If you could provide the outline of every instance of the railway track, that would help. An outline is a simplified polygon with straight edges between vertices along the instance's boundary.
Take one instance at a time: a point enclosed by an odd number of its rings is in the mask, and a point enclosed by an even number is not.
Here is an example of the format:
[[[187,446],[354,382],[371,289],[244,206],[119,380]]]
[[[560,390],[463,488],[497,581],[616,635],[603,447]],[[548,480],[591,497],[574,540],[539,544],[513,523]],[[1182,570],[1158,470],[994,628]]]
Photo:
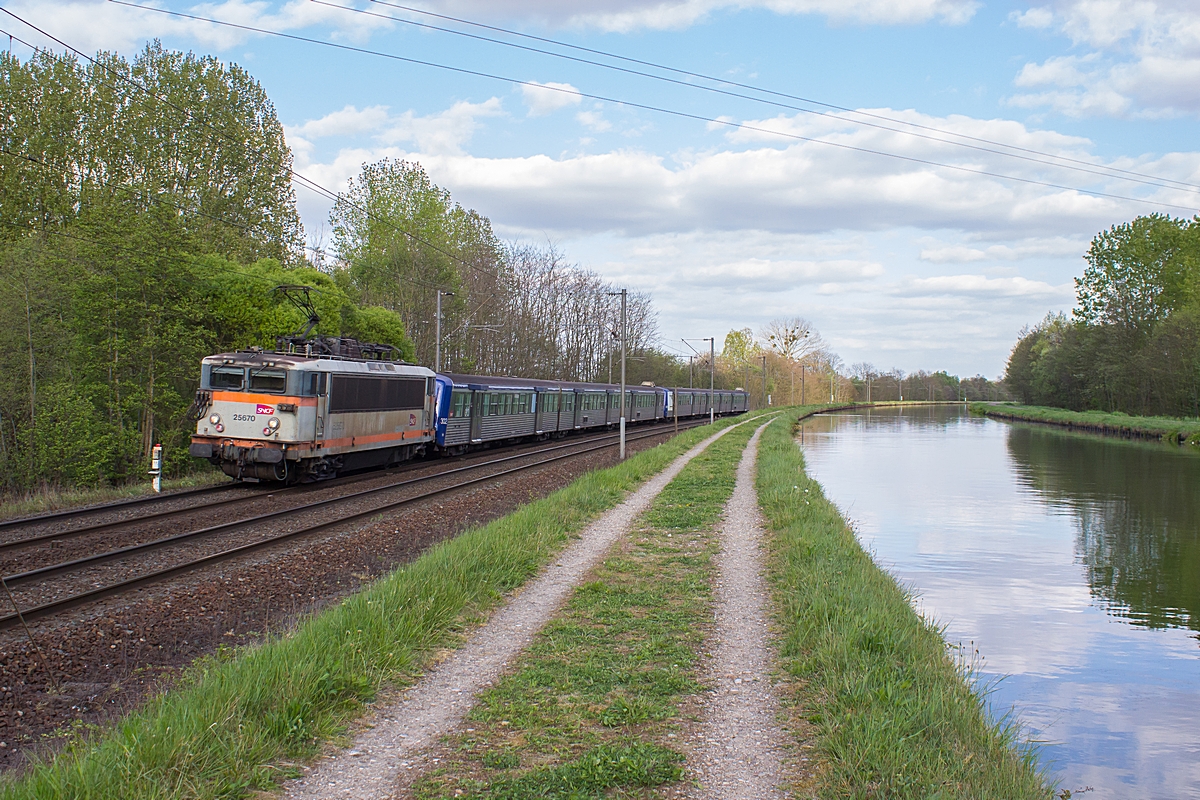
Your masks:
[[[132,506],[151,504],[159,505],[190,497],[241,489],[247,494],[132,516],[98,522],[0,541],[0,553],[52,542],[58,542],[82,536],[224,508],[257,500],[266,494],[274,498],[295,493],[324,491],[343,485],[374,480],[379,477],[429,468],[438,462],[412,461],[387,470],[359,473],[317,483],[268,488],[253,484],[231,483],[163,495],[155,495],[107,504],[0,522],[0,537],[7,530],[32,527],[111,512],[121,512]],[[518,452],[530,455],[594,441],[611,439],[620,435],[606,431],[600,434],[572,438],[571,442],[549,446],[539,443],[533,445],[527,444],[470,454],[462,458],[475,459],[498,452]]]
[[[227,561],[411,504],[516,473],[616,446],[619,434],[608,433],[587,439],[528,449],[414,478],[396,481],[320,500],[157,539],[6,576],[2,579],[8,589],[33,584],[54,587],[46,582],[66,576],[85,576],[92,588],[31,606],[0,618],[0,631],[53,615]],[[453,476],[463,476],[447,485],[434,487],[399,499],[387,499],[364,508],[356,507],[329,519],[164,567],[97,584],[95,575],[87,573],[104,564],[135,558],[182,546],[191,545],[209,537],[244,530],[344,505],[353,506],[389,491],[415,486]],[[167,511],[68,531],[72,535],[171,517],[191,511],[254,499],[262,495],[257,494],[242,498],[231,498],[200,506]],[[667,424],[626,434],[629,442],[674,432]],[[8,546],[31,545],[61,537],[63,533],[19,539]],[[541,455],[547,457],[474,476],[470,473]],[[706,423],[700,420],[680,424],[680,431]]]

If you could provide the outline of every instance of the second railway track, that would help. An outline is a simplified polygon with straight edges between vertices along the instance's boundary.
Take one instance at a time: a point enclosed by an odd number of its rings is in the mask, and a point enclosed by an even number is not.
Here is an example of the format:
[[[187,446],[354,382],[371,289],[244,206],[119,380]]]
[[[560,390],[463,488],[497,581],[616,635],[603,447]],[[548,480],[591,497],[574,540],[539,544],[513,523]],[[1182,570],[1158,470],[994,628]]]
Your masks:
[[[341,495],[134,544],[10,574],[3,578],[9,587],[18,589],[16,601],[20,611],[0,617],[0,630],[61,613],[112,596],[171,579],[225,561],[382,514],[393,509],[559,461],[614,447],[616,433],[529,449],[404,480],[394,481]],[[206,539],[228,546],[227,535],[257,528],[333,510],[333,516],[286,530],[258,532],[256,538],[211,552],[195,552]],[[395,491],[456,477],[462,478],[399,498],[388,498],[362,508],[362,502]],[[673,429],[666,423],[627,435],[631,441],[669,434]],[[148,520],[171,518],[186,512],[185,508],[128,520],[123,523],[133,527]],[[171,562],[158,557],[166,551],[181,551],[193,557]],[[227,499],[208,505],[221,506],[262,497],[257,493],[248,497]],[[485,471],[489,467],[502,466],[523,459],[534,459],[530,463],[504,467],[497,471]],[[53,534],[25,540],[30,544],[56,540]],[[118,527],[119,523],[90,526],[91,530]],[[680,425],[681,431],[699,424],[694,422]],[[21,591],[21,586],[33,586],[32,590]],[[470,475],[484,469],[486,474]]]

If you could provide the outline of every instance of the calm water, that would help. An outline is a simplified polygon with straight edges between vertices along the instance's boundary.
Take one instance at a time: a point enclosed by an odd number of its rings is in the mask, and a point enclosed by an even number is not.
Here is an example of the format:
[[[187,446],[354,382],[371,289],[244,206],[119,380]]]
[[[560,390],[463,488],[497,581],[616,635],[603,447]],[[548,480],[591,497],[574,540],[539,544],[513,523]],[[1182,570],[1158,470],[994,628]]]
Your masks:
[[[970,417],[953,409],[909,408],[821,416],[806,422],[800,434],[810,472],[853,523],[878,563],[917,593],[919,608],[947,626],[946,640],[978,649],[985,679],[1000,680],[990,699],[994,710],[1015,710],[1064,789],[1093,788],[1084,799],[1200,798],[1200,455],[1157,444],[1135,443]]]

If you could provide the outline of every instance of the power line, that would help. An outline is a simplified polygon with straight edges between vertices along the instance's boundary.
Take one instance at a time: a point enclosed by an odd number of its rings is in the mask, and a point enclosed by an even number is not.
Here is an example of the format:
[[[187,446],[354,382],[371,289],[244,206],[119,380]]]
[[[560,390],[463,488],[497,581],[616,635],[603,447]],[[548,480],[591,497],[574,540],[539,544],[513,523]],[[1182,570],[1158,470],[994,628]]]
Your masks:
[[[10,16],[109,73],[212,130],[223,138],[244,147],[246,143],[237,139],[206,120],[193,114],[191,110],[184,108],[157,94],[137,81],[115,72],[111,68],[5,8],[0,7],[0,11]],[[501,281],[497,274],[471,263],[400,227],[389,220],[381,219],[374,215],[370,210],[335,192],[324,187],[289,167],[284,167],[290,175],[304,186],[324,197],[335,201],[340,198],[369,217],[388,226],[412,240],[426,246],[474,271],[487,275],[495,280]]]
[[[971,174],[1105,198],[1194,212],[1194,207],[1121,195],[947,163],[769,129],[717,117],[713,117],[576,90],[569,90],[539,83],[375,50],[178,12],[145,6],[120,0],[108,0],[116,4],[191,20],[388,59],[521,86],[527,86],[568,95],[631,107],[660,114],[826,146],[834,148]]]
[[[863,111],[800,96],[743,83],[646,60],[638,59],[598,49],[591,48],[500,27],[380,0],[369,0],[373,3],[413,13],[519,37],[644,66],[783,98],[892,123],[1022,152],[1058,159],[1070,163],[1108,170],[1112,172],[1169,183],[1192,189],[1200,189],[1200,185],[1134,171],[1101,165],[1077,159],[988,139]],[[534,48],[523,48],[564,58],[570,57]],[[592,63],[609,69],[621,69],[616,67],[586,60],[582,63]],[[475,37],[505,45],[518,47],[512,44],[484,37]],[[469,34],[433,26],[424,26],[464,35]],[[393,17],[386,17],[391,20],[413,24],[418,23]],[[796,110],[817,114],[823,113],[798,107]],[[683,82],[683,85],[699,88],[709,88]],[[660,76],[646,75],[655,79],[666,80]],[[757,98],[747,98],[761,102],[770,102]],[[870,124],[852,120],[846,120],[860,124]],[[840,120],[845,118],[826,114]],[[896,130],[885,126],[884,130]],[[785,105],[788,109],[797,107]]]
[[[452,29],[319,0],[309,0],[314,4],[494,44],[641,77],[691,89],[740,99],[900,134],[939,143],[1062,169],[1162,188],[1200,192],[1200,185],[1085,162],[1027,148],[1015,148],[1034,155],[1006,152],[968,142],[948,140],[927,134],[862,120],[850,119],[836,114],[704,85],[601,62]],[[488,25],[409,8],[380,0],[370,0],[376,4],[424,14],[490,29]],[[982,143],[1009,149],[1014,146],[988,140],[976,139]],[[928,128],[942,134],[956,136],[960,134],[942,129]],[[1086,167],[1054,162],[1046,159],[1063,159]],[[902,120],[880,117],[896,124],[912,125]],[[603,53],[609,57],[644,63],[613,54]],[[722,80],[695,73],[684,73],[711,80]],[[545,39],[565,48],[577,46]],[[516,36],[527,35],[503,29],[497,29]],[[670,67],[654,64],[656,68],[677,71]],[[733,82],[721,81],[729,85],[744,86]]]

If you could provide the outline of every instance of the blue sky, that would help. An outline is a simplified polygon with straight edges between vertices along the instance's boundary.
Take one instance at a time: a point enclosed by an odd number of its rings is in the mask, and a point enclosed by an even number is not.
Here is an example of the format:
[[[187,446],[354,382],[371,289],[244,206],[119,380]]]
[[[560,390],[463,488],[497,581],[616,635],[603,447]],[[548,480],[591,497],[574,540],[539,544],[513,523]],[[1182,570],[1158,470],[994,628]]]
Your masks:
[[[114,49],[131,56],[148,38],[241,63],[265,85],[287,130],[300,173],[338,189],[364,164],[387,156],[418,161],[462,203],[490,217],[504,239],[555,243],[571,260],[655,297],[664,345],[683,350],[679,337],[723,336],[731,328],[761,329],[772,317],[809,318],[843,362],[998,376],[1019,329],[1053,311],[1070,309],[1088,241],[1102,228],[1154,211],[1190,216],[1200,205],[1199,191],[1118,180],[1108,167],[1200,185],[1196,116],[1200,109],[1200,4],[1190,0],[669,0],[648,3],[635,0],[432,0],[419,7],[888,117],[887,131],[857,123],[880,120],[850,113],[819,116],[516,50],[303,0],[205,3],[159,0],[153,6],[556,86],[556,92],[230,29],[94,0],[6,0],[3,5],[81,50]],[[910,134],[962,141],[963,134],[1043,154],[1086,162],[1105,176],[956,146]],[[300,207],[310,240],[321,240],[329,204],[299,189]],[[752,126],[741,129],[580,97],[571,90]],[[328,0],[335,5],[470,30],[365,0]],[[887,152],[945,167],[840,149],[822,142]],[[40,44],[39,36],[9,18],[0,27]],[[975,173],[981,172],[1055,184],[1056,188]],[[1091,196],[1084,189],[1132,199]]]

